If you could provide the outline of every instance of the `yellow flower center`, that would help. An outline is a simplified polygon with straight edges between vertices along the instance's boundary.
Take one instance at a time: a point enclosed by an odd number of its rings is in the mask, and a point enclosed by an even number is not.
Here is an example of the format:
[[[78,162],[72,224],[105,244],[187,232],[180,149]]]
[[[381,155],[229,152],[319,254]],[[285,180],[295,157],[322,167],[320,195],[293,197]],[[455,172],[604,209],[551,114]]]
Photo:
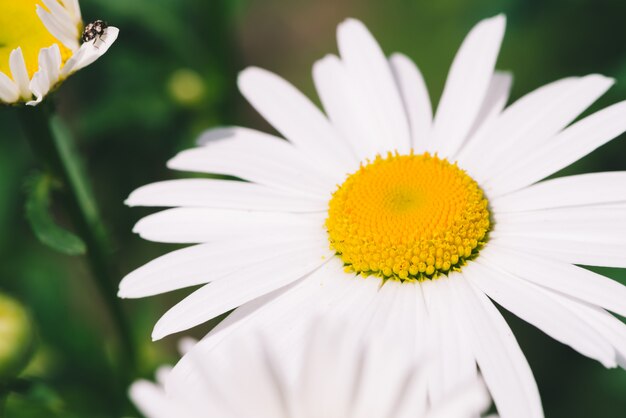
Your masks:
[[[455,164],[427,153],[419,155],[401,155],[389,153],[386,158],[379,156],[348,177],[331,198],[326,223],[331,247],[343,260],[347,272],[354,272],[365,276],[375,275],[384,279],[407,280],[432,279],[462,266],[466,260],[473,258],[484,244],[490,225],[488,202],[478,184]]]
[[[42,0],[0,0],[0,71],[11,77],[9,62],[9,55],[16,47],[21,47],[30,78],[38,69],[38,53],[43,48],[49,47],[56,43],[60,46],[63,63],[71,57],[71,51],[63,46],[59,41],[48,32],[36,12],[36,4],[43,6]]]

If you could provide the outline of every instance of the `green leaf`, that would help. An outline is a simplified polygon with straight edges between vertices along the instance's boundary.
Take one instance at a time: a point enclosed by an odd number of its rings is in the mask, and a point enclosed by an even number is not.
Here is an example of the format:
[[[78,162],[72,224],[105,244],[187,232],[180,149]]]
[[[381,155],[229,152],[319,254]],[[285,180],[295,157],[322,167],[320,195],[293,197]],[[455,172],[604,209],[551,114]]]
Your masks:
[[[79,237],[56,224],[50,212],[50,195],[54,188],[54,182],[50,176],[41,174],[33,177],[29,183],[27,200],[26,205],[26,216],[36,236],[40,242],[60,252],[70,255],[81,255],[86,253],[86,245]]]

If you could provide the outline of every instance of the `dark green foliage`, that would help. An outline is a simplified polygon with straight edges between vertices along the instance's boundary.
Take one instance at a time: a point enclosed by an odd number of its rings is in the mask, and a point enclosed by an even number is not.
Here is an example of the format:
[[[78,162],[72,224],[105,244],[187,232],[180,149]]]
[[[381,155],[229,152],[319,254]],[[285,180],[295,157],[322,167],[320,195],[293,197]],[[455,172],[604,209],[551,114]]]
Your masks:
[[[50,201],[55,188],[54,180],[49,175],[37,174],[32,177],[28,182],[27,188],[26,215],[35,235],[40,242],[62,253],[70,255],[81,255],[85,253],[86,247],[84,243],[79,237],[60,226],[55,221],[51,212]]]

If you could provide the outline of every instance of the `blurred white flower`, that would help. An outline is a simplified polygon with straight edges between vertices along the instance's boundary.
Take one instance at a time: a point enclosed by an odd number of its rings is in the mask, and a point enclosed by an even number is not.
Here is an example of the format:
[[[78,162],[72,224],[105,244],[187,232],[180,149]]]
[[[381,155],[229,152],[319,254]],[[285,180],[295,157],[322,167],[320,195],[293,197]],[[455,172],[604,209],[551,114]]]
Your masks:
[[[106,52],[118,37],[119,31],[116,27],[109,26],[96,36],[81,44],[83,25],[78,0],[0,0],[0,103],[11,104],[25,102],[29,105],[37,105],[57,85],[73,73],[91,64]]]
[[[157,384],[142,380],[133,384],[130,390],[131,399],[147,418],[212,418],[454,418],[476,417],[488,408],[491,401],[483,383],[476,377],[452,390],[441,403],[430,404],[427,398],[426,360],[416,362],[402,346],[390,352],[378,342],[363,340],[348,328],[326,323],[309,328],[304,345],[293,348],[301,355],[295,377],[291,380],[284,364],[268,339],[252,335],[227,341],[226,357],[216,353],[204,355],[191,349],[186,355],[194,365],[189,378],[196,383],[191,387],[188,380],[179,381],[167,366],[157,370]]]
[[[491,299],[559,341],[608,367],[626,366],[626,326],[606,310],[626,316],[626,286],[576,265],[626,267],[626,172],[593,173],[542,181],[626,131],[626,102],[618,103],[575,122],[579,115],[611,86],[614,80],[598,75],[566,78],[541,87],[507,107],[512,75],[494,70],[505,27],[503,15],[480,22],[467,36],[454,60],[435,115],[421,73],[409,58],[396,53],[388,59],[362,23],[349,19],[338,28],[339,56],[329,55],[316,63],[312,73],[326,115],[284,79],[259,68],[246,69],[239,77],[239,88],[252,105],[288,140],[245,128],[218,129],[205,134],[198,148],[182,152],[168,163],[172,169],[225,174],[248,182],[196,178],[151,184],[134,192],[127,201],[132,206],[176,206],[142,219],[134,231],[150,241],[201,244],[172,252],[129,274],[120,285],[120,297],[142,297],[207,283],[165,314],[154,327],[154,339],[195,326],[238,307],[197,347],[207,353],[219,349],[222,340],[263,328],[281,343],[283,362],[302,344],[303,325],[314,315],[343,319],[394,346],[434,345],[438,366],[429,381],[429,399],[436,401],[460,381],[474,375],[478,365],[502,417],[534,418],[543,416],[539,393],[529,366],[512,332]],[[190,360],[183,359],[172,373],[189,376]]]

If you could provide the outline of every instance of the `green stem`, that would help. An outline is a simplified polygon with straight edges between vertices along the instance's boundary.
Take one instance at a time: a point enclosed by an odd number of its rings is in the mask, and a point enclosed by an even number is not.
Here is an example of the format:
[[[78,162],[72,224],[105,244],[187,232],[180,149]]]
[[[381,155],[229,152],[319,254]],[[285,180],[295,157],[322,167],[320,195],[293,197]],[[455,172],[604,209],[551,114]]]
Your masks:
[[[122,346],[121,371],[128,377],[130,365],[134,364],[135,354],[133,340],[118,298],[116,281],[120,277],[114,265],[106,232],[84,170],[74,150],[74,145],[71,135],[61,122],[45,104],[36,108],[23,107],[18,110],[23,129],[34,151],[50,172],[62,182],[66,193],[65,208],[77,232],[87,246],[86,256],[101,295],[106,304]]]
[[[8,390],[6,393],[3,388],[0,387],[0,418],[4,418],[6,416],[6,412],[5,410],[6,406],[6,402],[8,395]]]

